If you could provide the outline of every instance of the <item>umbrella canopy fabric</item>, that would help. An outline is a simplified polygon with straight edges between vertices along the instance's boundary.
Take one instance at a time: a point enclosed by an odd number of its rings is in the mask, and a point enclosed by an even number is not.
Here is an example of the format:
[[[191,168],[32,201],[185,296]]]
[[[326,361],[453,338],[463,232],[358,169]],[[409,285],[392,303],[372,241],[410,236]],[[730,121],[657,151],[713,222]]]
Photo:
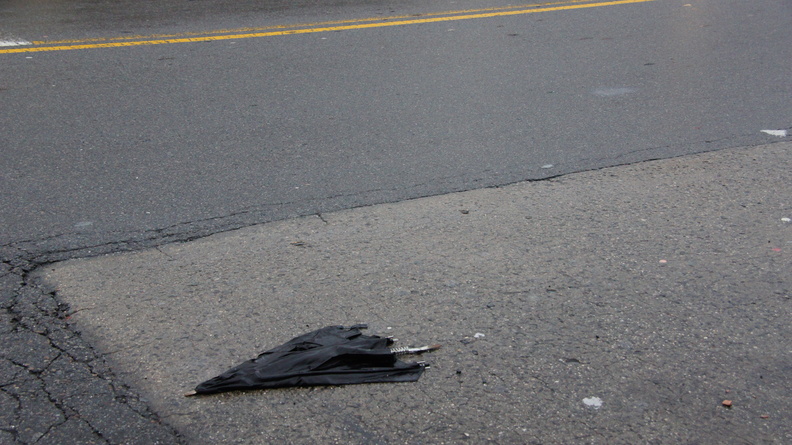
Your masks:
[[[390,339],[372,335],[365,335],[360,332],[367,325],[355,325],[348,328],[341,326],[330,326],[299,336],[280,346],[262,353],[258,356],[198,385],[192,394],[209,394],[234,390],[273,388],[297,386],[334,385],[393,382],[413,382],[419,379],[425,367],[420,363],[408,363],[398,360],[389,347],[394,342]]]

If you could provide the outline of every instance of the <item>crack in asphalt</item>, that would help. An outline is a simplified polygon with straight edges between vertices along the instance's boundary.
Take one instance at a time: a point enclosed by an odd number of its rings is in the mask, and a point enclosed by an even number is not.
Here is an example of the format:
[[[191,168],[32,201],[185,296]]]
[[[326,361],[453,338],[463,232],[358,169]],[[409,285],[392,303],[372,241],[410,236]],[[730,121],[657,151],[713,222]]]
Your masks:
[[[101,355],[88,344],[67,322],[68,306],[58,302],[53,292],[45,292],[30,278],[30,272],[41,265],[26,258],[25,261],[1,261],[5,270],[3,278],[14,277],[16,284],[1,287],[0,311],[2,327],[0,338],[9,349],[0,355],[0,360],[7,363],[0,372],[0,392],[17,402],[10,419],[2,419],[6,424],[0,426],[0,430],[10,434],[14,443],[35,444],[52,436],[93,443],[110,443],[133,442],[141,438],[151,438],[150,443],[182,443],[177,432],[163,423],[126,385],[117,381]],[[92,417],[103,410],[110,410],[123,416],[109,420]],[[101,388],[106,388],[107,394],[92,391],[94,382]],[[66,370],[53,370],[55,363],[62,363]],[[39,424],[47,415],[41,413],[51,413],[46,425]],[[81,430],[72,426],[76,422],[87,427]],[[69,388],[55,393],[54,388]],[[79,382],[72,381],[75,375]]]

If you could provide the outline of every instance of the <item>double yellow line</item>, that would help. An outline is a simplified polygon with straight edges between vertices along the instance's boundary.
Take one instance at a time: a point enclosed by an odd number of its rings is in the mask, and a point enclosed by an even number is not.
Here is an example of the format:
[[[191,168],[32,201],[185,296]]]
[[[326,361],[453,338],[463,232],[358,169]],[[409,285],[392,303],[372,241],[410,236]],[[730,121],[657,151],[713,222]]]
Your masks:
[[[9,53],[21,53],[121,47],[218,41],[325,32],[350,30],[453,21],[517,15],[541,12],[559,11],[648,2],[654,0],[621,0],[591,3],[586,0],[571,0],[569,1],[510,6],[494,8],[454,11],[406,16],[394,16],[383,18],[368,18],[353,20],[294,25],[283,25],[264,28],[247,28],[228,30],[217,30],[208,32],[161,35],[117,37],[94,39],[50,41],[37,41],[11,48],[0,48],[0,54]]]

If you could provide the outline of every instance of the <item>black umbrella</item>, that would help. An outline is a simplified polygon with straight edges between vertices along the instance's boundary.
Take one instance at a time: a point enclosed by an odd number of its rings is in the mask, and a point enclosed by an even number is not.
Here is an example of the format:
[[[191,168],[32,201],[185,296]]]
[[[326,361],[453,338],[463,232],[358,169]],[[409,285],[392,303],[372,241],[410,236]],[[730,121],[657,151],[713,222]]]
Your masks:
[[[342,326],[330,326],[299,336],[280,346],[262,353],[256,358],[245,362],[197,386],[194,391],[185,395],[208,394],[234,390],[273,388],[293,386],[336,385],[350,384],[418,381],[426,365],[416,362],[407,363],[397,359],[397,355],[418,353],[438,349],[439,345],[416,348],[389,348],[393,343],[393,339],[361,334],[360,330],[368,326],[360,324],[346,328]]]

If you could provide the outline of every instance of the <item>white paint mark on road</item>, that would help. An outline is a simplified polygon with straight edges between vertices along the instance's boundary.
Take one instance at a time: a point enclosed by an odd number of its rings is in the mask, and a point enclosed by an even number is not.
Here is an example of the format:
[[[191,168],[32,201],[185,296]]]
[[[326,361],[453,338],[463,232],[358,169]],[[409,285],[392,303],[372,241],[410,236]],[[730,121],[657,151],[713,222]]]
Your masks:
[[[602,406],[603,402],[599,397],[588,397],[590,398],[585,398],[583,399],[583,403],[588,406],[593,408],[598,409]]]
[[[774,136],[781,137],[786,137],[788,134],[787,130],[761,130],[761,132]]]
[[[548,169],[553,168],[554,165],[552,164],[546,164],[541,167],[543,169]]]
[[[6,40],[0,39],[0,47],[22,46],[28,45],[32,44],[31,43],[25,40],[20,39]]]
[[[599,97],[605,97],[618,96],[633,93],[638,90],[637,88],[625,87],[600,87],[593,90],[592,94]]]

